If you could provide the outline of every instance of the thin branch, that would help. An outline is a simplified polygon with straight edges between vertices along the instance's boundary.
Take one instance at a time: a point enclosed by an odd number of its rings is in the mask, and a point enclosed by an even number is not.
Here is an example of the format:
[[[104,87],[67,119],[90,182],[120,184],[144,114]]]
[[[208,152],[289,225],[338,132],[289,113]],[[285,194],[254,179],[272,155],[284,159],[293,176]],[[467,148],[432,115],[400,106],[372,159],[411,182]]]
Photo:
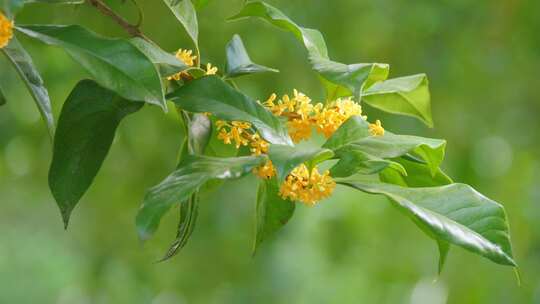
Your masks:
[[[126,31],[130,35],[135,37],[139,37],[149,41],[151,40],[143,34],[139,29],[138,25],[134,25],[130,23],[111,9],[110,7],[100,0],[87,0],[87,3],[94,7],[104,15],[111,18]]]

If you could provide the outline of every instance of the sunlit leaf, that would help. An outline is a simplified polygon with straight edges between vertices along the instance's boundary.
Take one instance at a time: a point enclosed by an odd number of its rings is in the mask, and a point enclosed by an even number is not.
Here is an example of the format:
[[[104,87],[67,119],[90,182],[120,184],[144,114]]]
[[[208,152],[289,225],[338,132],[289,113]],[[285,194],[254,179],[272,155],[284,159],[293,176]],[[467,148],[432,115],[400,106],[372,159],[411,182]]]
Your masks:
[[[387,168],[379,173],[381,181],[405,187],[429,187],[446,185],[453,183],[452,179],[445,174],[439,167],[433,175],[427,164],[417,161],[410,160],[405,158],[399,158],[392,160],[402,166],[407,173],[406,175],[397,172],[391,168]]]
[[[55,125],[48,92],[39,73],[34,66],[32,59],[15,37],[13,37],[7,46],[1,49],[2,53],[8,58],[15,68],[36,104],[42,117],[46,124],[51,138],[53,138],[55,130]]]
[[[114,138],[117,127],[124,117],[139,110],[143,105],[143,103],[129,101],[109,90],[102,87],[90,80],[83,80],[76,85],[64,104],[59,118],[57,131],[55,135],[52,163],[49,172],[49,185],[53,195],[59,207],[66,227],[72,211],[92,183],[102,164],[108,152]]]
[[[430,94],[428,86],[428,80],[426,74],[419,74],[410,76],[391,79],[376,83],[362,93],[362,100],[374,107],[387,112],[406,115],[420,119],[429,126],[433,128],[433,123],[431,113]]]
[[[414,223],[435,240],[443,242],[440,248],[442,262],[444,262],[446,251],[444,242],[456,245],[487,258],[498,264],[517,266],[512,256],[508,225],[504,208],[494,201],[490,200],[467,185],[461,184],[452,184],[438,187],[408,188],[388,184],[376,183],[366,183],[351,181],[339,181],[340,184],[352,187],[367,193],[385,195],[395,206],[412,219]]]
[[[226,51],[227,59],[226,73],[226,77],[236,77],[248,74],[251,74],[267,72],[279,72],[278,70],[259,65],[252,62],[249,56],[241,39],[239,35],[234,35],[230,42],[227,45]]]
[[[390,160],[381,158],[364,152],[358,149],[344,150],[340,150],[336,156],[340,160],[329,170],[332,177],[347,177],[356,174],[360,174],[369,175],[387,171],[400,176],[406,176],[408,173],[404,167],[400,163]]]
[[[146,55],[146,57],[156,65],[162,77],[170,76],[187,69],[188,67],[187,65],[171,54],[165,51],[158,46],[143,39],[138,37],[135,37],[130,40],[140,51]]]
[[[263,106],[254,100],[233,88],[217,76],[209,76],[191,81],[166,97],[172,101],[179,107],[187,111],[200,113],[209,112],[219,118],[230,121],[235,120],[249,122],[254,126],[264,139],[273,144],[278,144],[293,145],[286,129],[279,119]]]
[[[181,23],[192,40],[198,50],[198,23],[196,11],[191,0],[180,0],[182,1],[174,0],[163,0],[165,3],[173,13],[179,22]],[[200,60],[200,58],[197,59]]]
[[[105,38],[93,33],[78,25],[30,25],[16,27],[19,31],[44,43],[61,47],[86,69],[100,85],[117,93],[128,100],[142,101],[159,106],[166,110],[166,105],[163,93],[160,76],[154,64],[136,47],[127,40]]]
[[[259,188],[257,194],[256,223],[256,237],[253,252],[255,253],[260,244],[271,237],[285,225],[289,221],[293,214],[295,209],[295,203],[289,200],[285,200],[279,196],[279,185],[275,179],[271,179],[269,180],[262,180],[259,184]]]
[[[396,158],[411,153],[417,155],[426,161],[430,169],[432,174],[435,174],[443,159],[446,144],[445,140],[406,135],[397,135],[385,130],[384,136],[371,136],[369,132],[369,125],[365,120],[358,116],[354,116],[347,120],[328,140],[322,147],[331,149],[335,151],[336,155],[342,155],[354,151],[360,151],[379,158]]]
[[[264,161],[264,157],[257,157],[253,156],[249,157],[221,158],[195,155],[189,155],[184,158],[176,171],[175,171],[159,184],[149,189],[145,197],[136,219],[136,223],[139,236],[142,240],[146,240],[150,238],[157,229],[161,219],[166,212],[174,205],[185,201],[202,185],[206,182],[212,179],[233,179],[238,178],[250,172],[255,167],[259,165]]]

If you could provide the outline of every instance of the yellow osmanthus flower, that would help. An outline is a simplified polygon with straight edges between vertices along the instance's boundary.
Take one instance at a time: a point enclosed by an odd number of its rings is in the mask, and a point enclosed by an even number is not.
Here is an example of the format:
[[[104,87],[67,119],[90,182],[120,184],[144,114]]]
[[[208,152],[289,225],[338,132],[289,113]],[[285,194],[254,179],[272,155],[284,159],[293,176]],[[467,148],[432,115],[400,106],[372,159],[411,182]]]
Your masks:
[[[0,12],[0,49],[3,48],[8,45],[9,41],[13,38],[13,32],[14,22],[10,20],[4,15]]]
[[[212,63],[207,63],[206,70],[206,75],[215,75],[217,73],[218,69],[217,67],[214,67],[210,64]]]
[[[195,63],[195,61],[197,58],[197,56],[192,55],[193,51],[189,50],[179,49],[176,53],[175,55],[177,59],[178,59],[188,66],[192,67]],[[185,72],[180,72],[178,73],[173,75],[167,78],[169,80],[174,80],[178,81],[183,77],[181,76],[188,73]]]
[[[276,175],[276,171],[271,160],[268,160],[266,163],[258,167],[253,169],[253,173],[259,177],[263,179],[269,179]]]
[[[250,144],[251,148],[250,150],[252,154],[252,155],[256,155],[267,154],[268,152],[269,147],[269,143],[260,137],[260,135],[256,133],[257,134],[253,134],[250,138]]]
[[[372,136],[383,136],[385,131],[380,120],[375,120],[377,121],[373,124],[369,124],[369,130]]]
[[[230,144],[234,141],[237,149],[241,146],[248,146],[249,142],[252,135],[248,130],[252,127],[250,123],[237,121],[228,122],[220,120],[216,122],[216,126],[219,131],[218,135],[218,139],[222,140],[226,144]]]
[[[303,164],[294,169],[287,177],[280,187],[280,196],[285,199],[289,199],[293,201],[298,201],[310,206],[314,205],[319,201],[330,196],[334,191],[336,184],[330,175],[328,170],[321,174],[320,174],[316,166],[311,171]]]
[[[312,133],[312,124],[310,120],[304,119],[296,119],[296,118],[287,122],[288,132],[290,136],[294,143],[298,143],[299,142],[310,138]]]
[[[361,106],[355,102],[350,98],[340,98],[323,108],[318,105],[315,108],[314,118],[317,131],[323,134],[327,138],[331,136],[346,120],[352,116],[362,114]]]

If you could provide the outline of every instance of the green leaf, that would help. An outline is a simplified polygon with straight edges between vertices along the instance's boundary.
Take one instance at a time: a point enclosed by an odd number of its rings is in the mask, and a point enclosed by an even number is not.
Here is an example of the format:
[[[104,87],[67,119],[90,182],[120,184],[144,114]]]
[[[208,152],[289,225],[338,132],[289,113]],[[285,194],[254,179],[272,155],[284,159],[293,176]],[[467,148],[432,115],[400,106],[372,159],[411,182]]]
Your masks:
[[[145,54],[148,59],[156,65],[162,77],[170,76],[185,70],[189,68],[188,66],[173,55],[165,51],[158,46],[143,39],[138,37],[134,37],[129,41],[138,48],[141,52]]]
[[[409,76],[391,79],[376,83],[362,93],[362,99],[370,105],[381,110],[392,113],[405,115],[417,118],[430,127],[433,127],[433,122],[431,112],[430,95],[428,85],[428,80],[426,74],[420,74]]]
[[[273,144],[279,144],[292,145],[292,142],[288,135],[287,130],[278,118],[263,106],[230,86],[220,78],[216,76],[208,76],[191,81],[166,97],[172,101],[178,106],[183,109],[192,112],[209,112],[218,117],[225,120],[232,120],[249,122],[254,126],[264,139]]]
[[[333,157],[334,153],[330,149],[314,148],[303,148],[284,145],[270,145],[269,152],[269,157],[277,171],[277,180],[280,184],[293,169],[301,164],[314,159],[318,162],[320,162]],[[314,166],[316,163],[313,163]]]
[[[32,59],[15,37],[13,37],[5,48],[1,49],[2,53],[7,57],[17,71],[35,102],[43,119],[47,126],[49,134],[52,138],[54,137],[55,127],[51,104],[48,92],[39,73],[34,66]]]
[[[25,0],[0,0],[0,11],[4,11],[3,12],[9,19],[13,20],[15,15],[22,9],[25,3]]]
[[[180,1],[172,0],[163,0],[178,20],[181,23],[192,40],[196,48],[198,49],[198,23],[196,11],[191,0],[184,0]],[[201,58],[197,58],[198,62]]]
[[[241,39],[239,35],[234,35],[230,42],[227,44],[226,53],[227,57],[226,76],[231,78],[249,74],[261,73],[266,72],[279,72],[278,70],[267,67],[253,63],[250,58]]]
[[[3,93],[0,87],[0,106],[4,105],[5,103],[6,105],[7,100],[6,102],[6,98]]]
[[[178,204],[185,201],[202,185],[206,182],[212,179],[233,179],[238,178],[250,172],[255,167],[261,164],[266,158],[253,156],[247,157],[225,158],[219,158],[195,155],[188,155],[182,161],[178,169],[171,174],[159,184],[149,189],[145,197],[136,219],[136,224],[139,236],[143,240],[149,239],[158,228],[161,218],[174,204]]]
[[[115,93],[102,87],[90,80],[83,80],[76,85],[64,104],[59,118],[57,131],[55,136],[52,162],[49,172],[49,185],[53,195],[59,207],[66,227],[72,211],[92,183],[102,164],[109,150],[115,135],[116,130],[119,124],[124,117],[139,110],[144,104],[126,100]]]
[[[212,131],[212,125],[210,120],[207,116],[203,114],[196,113],[192,115],[189,121],[188,128],[188,152],[191,154],[203,154],[209,142]]]
[[[335,151],[336,155],[343,155],[352,151],[360,151],[379,158],[396,158],[407,154],[412,153],[421,157],[426,161],[431,171],[432,175],[436,174],[438,168],[444,158],[444,153],[446,144],[445,140],[405,135],[395,135],[388,131],[382,136],[371,136],[369,132],[369,125],[365,120],[358,116],[354,116],[347,120],[328,140],[322,147],[331,149]]]
[[[268,239],[283,227],[289,221],[293,214],[295,209],[295,203],[289,200],[285,200],[279,196],[279,185],[275,179],[268,180],[262,180],[259,185],[257,196],[256,221],[256,237],[253,252],[254,254],[262,242]]]
[[[391,168],[387,168],[379,173],[381,181],[405,187],[429,187],[446,185],[453,183],[452,179],[445,174],[439,167],[433,176],[427,164],[403,158],[398,158],[393,161],[397,163],[408,173],[405,175],[397,172]]]
[[[248,17],[259,17],[277,27],[294,34],[297,39],[303,43],[307,50],[313,69],[322,76],[324,85],[327,91],[327,100],[333,100],[340,97],[353,95],[359,99],[366,97],[366,102],[382,110],[392,113],[412,116],[418,118],[429,126],[433,126],[431,115],[430,102],[427,78],[423,75],[415,75],[384,81],[388,77],[389,69],[388,64],[372,63],[345,64],[331,60],[328,55],[328,51],[322,34],[316,30],[300,27],[279,10],[263,1],[248,1],[237,15],[228,19],[235,20]],[[377,84],[383,80],[383,84]]]
[[[443,263],[447,252],[444,247],[444,242],[456,245],[487,258],[498,264],[516,266],[512,253],[508,225],[504,208],[499,204],[487,198],[466,184],[453,184],[437,187],[415,188],[406,188],[388,184],[374,183],[365,183],[350,181],[339,181],[339,183],[362,191],[367,193],[383,195],[390,199],[396,207],[412,219],[414,223],[431,237],[438,241],[442,241],[443,246],[440,250]]]
[[[198,195],[197,191],[191,195],[189,199],[181,204],[180,209],[180,217],[178,225],[177,234],[176,238],[165,255],[160,261],[164,261],[169,259],[178,254],[181,249],[186,245],[193,232],[198,215],[198,206],[199,202]]]
[[[39,3],[58,4],[81,4],[85,2],[85,0],[25,0],[26,3]]]
[[[322,35],[319,31],[312,29],[300,27],[280,11],[276,8],[262,1],[248,1],[238,14],[228,19],[235,20],[248,17],[259,17],[277,27],[292,33],[307,49],[310,61],[314,70],[318,72],[321,76],[333,85],[327,86],[328,98],[333,99],[342,96],[347,96],[354,95],[359,97],[362,89],[366,83],[370,85],[375,81],[386,79],[389,67],[385,64],[371,63],[364,63],[348,65],[330,60],[325,41]]]
[[[344,151],[340,150],[338,155],[336,155],[339,160],[330,170],[331,177],[347,177],[356,174],[368,175],[383,172],[390,172],[399,176],[407,176],[407,171],[400,163],[390,160],[383,159],[355,149],[347,151],[347,148]]]
[[[87,70],[101,86],[116,92],[121,96],[129,100],[142,101],[160,106],[166,111],[166,106],[159,74],[153,63],[136,47],[127,40],[103,38],[77,25],[64,26],[60,25],[30,25],[16,27],[19,31],[44,43],[61,47]]]

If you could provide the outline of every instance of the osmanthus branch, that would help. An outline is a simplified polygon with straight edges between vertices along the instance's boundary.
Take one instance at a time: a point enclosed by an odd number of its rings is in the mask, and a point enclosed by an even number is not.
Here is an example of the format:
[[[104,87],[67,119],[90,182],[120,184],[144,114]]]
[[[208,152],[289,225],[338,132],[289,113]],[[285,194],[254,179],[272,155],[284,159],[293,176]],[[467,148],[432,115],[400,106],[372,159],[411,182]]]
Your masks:
[[[112,10],[107,4],[100,0],[86,0],[86,2],[95,8],[102,13],[102,14],[111,18],[119,25],[129,34],[135,37],[139,37],[149,41],[152,41],[142,33],[139,28],[140,24],[134,25],[130,23],[125,19]]]

